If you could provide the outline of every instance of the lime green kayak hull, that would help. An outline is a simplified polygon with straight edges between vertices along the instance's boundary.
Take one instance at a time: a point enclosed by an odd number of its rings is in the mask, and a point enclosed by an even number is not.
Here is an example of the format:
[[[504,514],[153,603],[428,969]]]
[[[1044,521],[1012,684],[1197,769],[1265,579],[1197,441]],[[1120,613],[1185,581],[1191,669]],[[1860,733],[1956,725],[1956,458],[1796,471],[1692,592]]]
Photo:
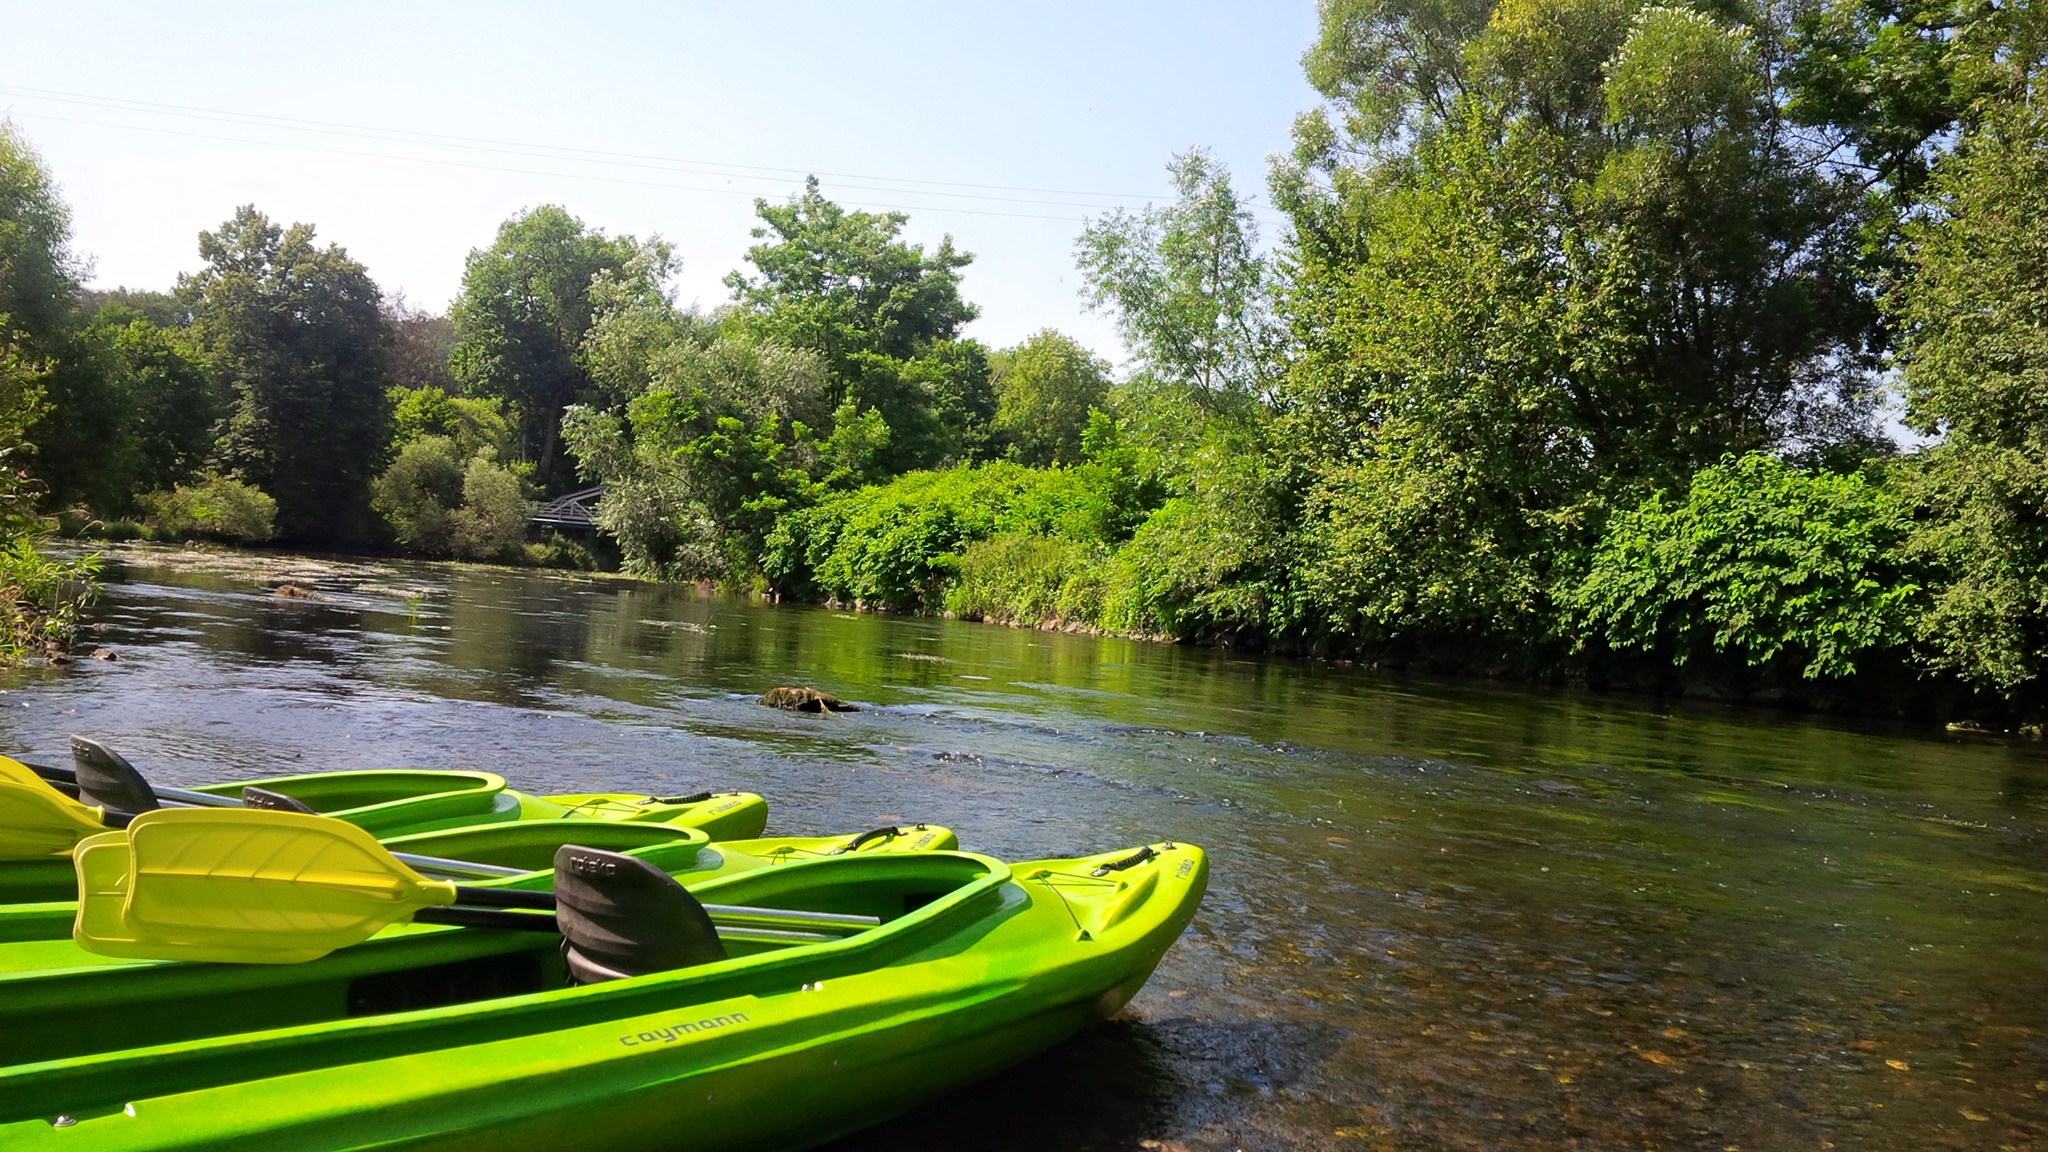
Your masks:
[[[766,827],[767,803],[760,795],[738,792],[667,798],[618,793],[535,796],[510,789],[502,777],[489,772],[372,770],[320,773],[203,786],[192,790],[236,799],[248,782],[291,797],[322,813],[362,827],[381,839],[478,825],[571,818],[668,825],[697,829],[715,841],[759,837]],[[69,853],[36,857],[0,857],[0,904],[67,900],[76,890]]]
[[[703,901],[883,915],[884,925],[833,943],[741,948],[715,963],[585,987],[559,988],[561,965],[551,941],[509,939],[528,934],[409,926],[306,965],[233,967],[275,985],[206,986],[211,965],[157,965],[189,973],[182,995],[142,991],[124,1005],[132,1019],[157,1021],[149,1046],[85,1053],[64,1036],[19,1027],[27,1004],[64,981],[13,969],[1,991],[0,1146],[11,1150],[290,1149],[731,1149],[758,1152],[807,1146],[850,1132],[1013,1064],[1120,1010],[1191,919],[1206,884],[1206,858],[1190,845],[1152,845],[1150,851],[1006,866],[988,857],[948,852],[859,854],[760,868],[692,886]],[[406,996],[492,977],[499,985],[469,1002],[407,1009]],[[83,964],[55,943],[1,946],[0,953],[44,947],[49,972]]]

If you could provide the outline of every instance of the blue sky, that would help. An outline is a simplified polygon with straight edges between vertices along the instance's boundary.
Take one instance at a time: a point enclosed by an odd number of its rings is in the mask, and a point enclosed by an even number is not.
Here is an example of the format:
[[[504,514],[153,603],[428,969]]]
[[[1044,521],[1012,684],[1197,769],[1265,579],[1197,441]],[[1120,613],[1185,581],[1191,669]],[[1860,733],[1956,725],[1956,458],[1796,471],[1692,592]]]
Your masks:
[[[909,210],[908,236],[929,243],[948,233],[978,260],[967,272],[966,294],[984,308],[971,333],[999,347],[1051,325],[1121,359],[1110,323],[1081,310],[1070,248],[1085,216],[1169,197],[1165,161],[1191,144],[1209,147],[1262,206],[1267,155],[1286,146],[1288,124],[1315,101],[1298,64],[1316,29],[1312,0],[1274,4],[487,4],[414,2],[321,5],[0,3],[0,107],[40,148],[73,208],[77,248],[94,262],[93,284],[164,287],[197,264],[196,235],[250,201],[278,220],[308,220],[416,304],[439,308],[457,291],[463,257],[520,208],[554,201],[608,232],[665,235],[684,258],[679,298],[712,306],[727,299],[719,280],[742,261],[755,195],[783,199],[812,171],[842,203]],[[1278,223],[1262,212],[1267,240]]]

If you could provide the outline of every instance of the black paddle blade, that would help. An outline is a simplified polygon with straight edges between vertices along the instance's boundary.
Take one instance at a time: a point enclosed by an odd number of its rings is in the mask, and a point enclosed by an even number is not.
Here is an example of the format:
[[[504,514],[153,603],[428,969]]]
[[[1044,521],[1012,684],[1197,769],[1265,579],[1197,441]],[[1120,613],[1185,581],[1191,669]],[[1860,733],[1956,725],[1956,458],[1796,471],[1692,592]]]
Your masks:
[[[241,798],[244,807],[254,809],[289,811],[315,815],[319,814],[315,809],[293,797],[252,785],[242,788]]]
[[[571,980],[578,984],[590,984],[676,969],[723,959],[727,954],[704,907],[666,872],[636,857],[567,844],[554,857],[556,915]]]
[[[99,742],[74,734],[70,739],[74,760],[76,782],[81,802],[115,812],[138,814],[157,809],[160,805],[151,787],[141,774],[123,757]]]

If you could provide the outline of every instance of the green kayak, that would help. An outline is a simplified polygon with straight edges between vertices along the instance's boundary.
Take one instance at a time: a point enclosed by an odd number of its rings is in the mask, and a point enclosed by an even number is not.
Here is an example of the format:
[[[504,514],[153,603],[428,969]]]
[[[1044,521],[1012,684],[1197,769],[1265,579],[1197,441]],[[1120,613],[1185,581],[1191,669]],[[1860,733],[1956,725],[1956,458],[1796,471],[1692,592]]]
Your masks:
[[[0,821],[42,820],[49,828],[43,852],[0,855],[0,904],[66,899],[75,889],[69,847],[103,818],[85,810],[136,813],[154,808],[161,799],[183,804],[230,806],[244,804],[315,812],[352,823],[381,838],[475,825],[574,818],[667,825],[697,829],[715,841],[756,837],[766,828],[767,805],[757,794],[733,792],[660,797],[617,793],[534,796],[509,788],[503,776],[483,771],[378,770],[317,773],[205,785],[191,789],[153,788],[123,758],[93,741],[73,737],[76,770],[33,768],[8,759],[0,786],[32,791],[42,786],[73,801],[71,825],[58,821],[39,803],[12,805],[0,794]]]
[[[1191,845],[1157,844],[1133,851],[1014,864],[960,852],[846,853],[728,875],[684,888],[627,855],[564,847],[553,884],[563,934],[404,924],[308,963],[242,965],[122,961],[85,953],[67,940],[0,944],[0,1147],[17,1150],[413,1148],[417,1149],[770,1149],[803,1147],[855,1130],[1002,1069],[1121,1009],[1191,919],[1206,884],[1206,857]],[[837,937],[750,930],[710,914],[810,917],[875,925]]]
[[[700,830],[688,827],[570,817],[557,820],[510,822],[386,838],[383,846],[446,877],[456,877],[484,886],[545,888],[555,852],[570,843],[626,853],[647,860],[689,885],[763,867],[854,853],[937,851],[958,848],[957,836],[948,828],[925,824],[880,827],[856,835],[767,837],[713,842]],[[70,939],[77,910],[75,899],[0,905],[0,943]]]

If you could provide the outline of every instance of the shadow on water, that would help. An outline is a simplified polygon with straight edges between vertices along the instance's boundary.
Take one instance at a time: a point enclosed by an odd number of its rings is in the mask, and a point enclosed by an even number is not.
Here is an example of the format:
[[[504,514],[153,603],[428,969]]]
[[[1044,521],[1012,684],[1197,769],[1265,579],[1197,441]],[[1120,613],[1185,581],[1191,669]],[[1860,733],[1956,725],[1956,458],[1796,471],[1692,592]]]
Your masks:
[[[1152,1024],[1121,1016],[995,1078],[954,1093],[858,1135],[829,1145],[830,1152],[880,1152],[884,1149],[947,1152],[965,1147],[994,1150],[1059,1149],[1087,1152],[1165,1147],[1198,1152],[1246,1146],[1245,1141],[1293,1140],[1291,1134],[1262,1130],[1261,1115],[1313,1077],[1344,1040],[1333,1027],[1262,1022],[1228,1023],[1172,1017]]]
[[[489,768],[534,791],[750,789],[771,797],[774,830],[820,834],[921,819],[955,827],[967,847],[1015,860],[1102,850],[1172,836],[1210,851],[1211,890],[1193,925],[1118,1021],[838,1148],[1342,1149],[2048,1149],[2048,758],[2039,746],[1736,709],[1412,679],[1160,645],[707,599],[683,588],[464,567],[129,550],[90,635],[122,659],[0,678],[0,730],[21,753],[62,757],[69,732],[102,736],[170,783],[392,764]],[[752,702],[776,683],[812,684],[866,705],[844,716],[785,715]],[[283,603],[269,589],[288,580],[325,598]]]

